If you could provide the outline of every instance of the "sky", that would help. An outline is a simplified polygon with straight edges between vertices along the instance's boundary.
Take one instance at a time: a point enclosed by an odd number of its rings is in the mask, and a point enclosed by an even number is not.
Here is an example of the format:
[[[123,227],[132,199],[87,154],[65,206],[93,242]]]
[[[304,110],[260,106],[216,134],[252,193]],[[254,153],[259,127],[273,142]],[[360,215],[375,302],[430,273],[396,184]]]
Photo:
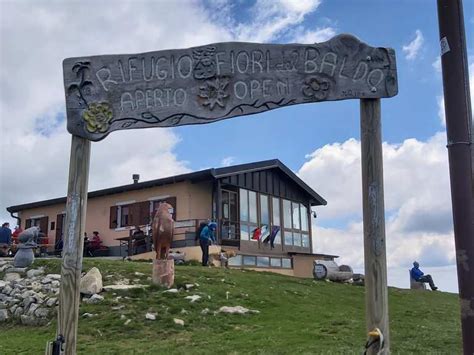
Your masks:
[[[407,271],[415,259],[434,277],[444,291],[457,292],[454,244],[447,153],[436,2],[421,0],[359,0],[297,0],[119,1],[18,1],[0,0],[0,117],[2,136],[0,140],[0,219],[15,224],[5,207],[66,195],[71,134],[66,131],[64,92],[62,84],[62,62],[64,58],[90,55],[134,53],[195,46],[224,41],[242,41],[268,43],[312,43],[325,41],[337,34],[350,33],[372,46],[391,47],[396,51],[399,89],[397,97],[382,100],[382,122],[388,275],[390,286],[409,287]],[[130,183],[132,173],[139,173],[142,181],[208,168],[278,158],[328,201],[327,206],[316,207],[317,218],[313,220],[313,239],[316,252],[340,255],[337,263],[348,264],[358,270],[363,270],[363,243],[359,104],[358,99],[293,106],[205,125],[114,132],[102,141],[92,144],[89,190],[94,190]],[[474,73],[474,1],[464,1],[464,10],[472,100]]]

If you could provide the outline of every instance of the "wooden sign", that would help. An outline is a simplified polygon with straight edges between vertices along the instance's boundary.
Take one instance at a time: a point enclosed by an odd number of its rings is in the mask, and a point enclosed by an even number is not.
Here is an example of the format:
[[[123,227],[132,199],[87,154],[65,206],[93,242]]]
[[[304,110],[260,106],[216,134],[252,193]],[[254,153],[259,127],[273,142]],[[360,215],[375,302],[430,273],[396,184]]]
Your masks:
[[[101,140],[112,131],[135,128],[164,127],[206,123],[237,116],[257,113],[289,105],[325,101],[349,99],[379,98],[395,96],[398,91],[395,56],[394,49],[370,47],[351,35],[339,35],[326,42],[314,44],[264,44],[231,42],[211,44],[187,49],[167,50],[140,54],[95,56],[65,59],[63,65],[69,133],[95,141]]]

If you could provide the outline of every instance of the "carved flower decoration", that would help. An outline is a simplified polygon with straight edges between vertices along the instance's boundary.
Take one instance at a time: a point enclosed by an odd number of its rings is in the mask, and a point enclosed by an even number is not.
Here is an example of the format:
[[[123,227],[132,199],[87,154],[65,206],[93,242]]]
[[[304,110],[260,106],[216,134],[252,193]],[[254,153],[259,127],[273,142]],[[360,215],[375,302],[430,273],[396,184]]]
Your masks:
[[[97,132],[104,133],[108,130],[109,124],[113,116],[112,109],[108,103],[105,102],[91,103],[88,108],[84,111],[82,116],[86,123],[86,127],[88,131],[92,133]]]
[[[310,77],[306,80],[302,90],[304,95],[308,98],[317,100],[321,100],[326,98],[330,86],[330,82],[328,79],[320,77]]]
[[[212,110],[214,109],[215,105],[217,105],[224,109],[225,105],[224,100],[229,96],[226,92],[226,88],[228,84],[228,79],[221,79],[217,78],[213,80],[206,80],[206,86],[200,87],[201,92],[198,97],[205,99],[202,104],[204,106],[209,106],[209,109]]]

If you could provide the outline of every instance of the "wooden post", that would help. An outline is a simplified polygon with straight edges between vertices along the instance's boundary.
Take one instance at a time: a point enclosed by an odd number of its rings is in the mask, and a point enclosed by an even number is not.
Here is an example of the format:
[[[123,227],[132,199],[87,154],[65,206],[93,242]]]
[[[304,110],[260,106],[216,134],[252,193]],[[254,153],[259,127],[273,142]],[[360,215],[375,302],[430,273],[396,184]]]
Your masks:
[[[387,276],[386,257],[385,234],[383,175],[383,167],[381,133],[381,107],[380,99],[361,99],[360,104],[361,126],[361,152],[363,204],[364,245],[365,265],[365,286],[366,322],[367,332],[377,328],[382,332],[384,339],[384,346],[381,353],[386,354],[390,353],[388,310]],[[368,349],[369,354],[376,354],[378,347],[375,345]]]
[[[59,307],[57,337],[61,336],[64,340],[64,354],[68,355],[76,353],[76,343],[80,295],[80,283],[82,266],[83,244],[83,234],[85,227],[88,181],[91,144],[89,140],[73,135],[72,137],[70,161],[66,214],[66,231],[63,237],[63,248],[62,257],[61,280],[59,299]]]

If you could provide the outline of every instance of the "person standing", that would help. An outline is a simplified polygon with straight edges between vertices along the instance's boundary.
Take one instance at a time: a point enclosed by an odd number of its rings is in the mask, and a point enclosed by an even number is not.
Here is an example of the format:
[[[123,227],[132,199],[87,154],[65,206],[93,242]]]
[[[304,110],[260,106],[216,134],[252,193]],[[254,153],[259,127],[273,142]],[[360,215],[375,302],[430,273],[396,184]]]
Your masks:
[[[214,222],[210,222],[202,229],[199,237],[199,241],[202,252],[202,266],[206,266],[208,265],[209,253],[209,246],[213,243],[215,243],[215,232],[217,228],[217,224]]]
[[[410,272],[411,276],[415,281],[425,283],[429,283],[430,287],[434,292],[438,289],[435,285],[431,275],[424,275],[424,273],[419,268],[419,264],[416,260],[413,264],[414,267],[412,268]]]
[[[12,233],[8,222],[5,222],[0,229],[0,256],[7,256],[11,245],[12,237]]]

